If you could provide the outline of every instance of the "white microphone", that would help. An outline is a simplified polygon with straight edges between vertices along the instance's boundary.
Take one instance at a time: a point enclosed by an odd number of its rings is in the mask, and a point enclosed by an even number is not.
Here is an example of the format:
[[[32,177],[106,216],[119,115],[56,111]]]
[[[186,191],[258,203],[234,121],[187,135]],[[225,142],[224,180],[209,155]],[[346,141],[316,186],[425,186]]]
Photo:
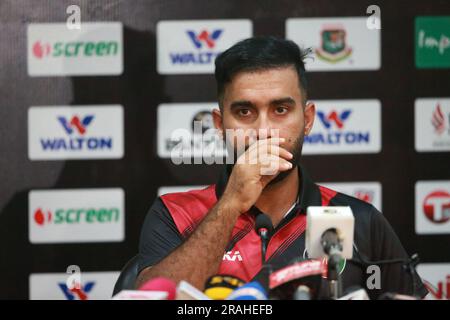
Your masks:
[[[180,281],[177,287],[176,294],[176,300],[211,300],[211,298],[206,295],[201,291],[196,288],[189,283],[183,280],[181,281]]]
[[[342,284],[340,280],[340,273],[339,266],[343,258],[351,259],[353,254],[354,222],[354,217],[350,207],[307,207],[307,226],[305,244],[308,253],[308,257],[316,259],[323,258],[327,258],[327,277],[329,285],[329,297],[336,300],[342,296]]]
[[[316,259],[324,258],[330,255],[324,251],[324,248],[323,240],[329,240],[334,233],[336,236],[336,240],[341,247],[340,253],[342,258],[351,259],[353,252],[354,224],[354,217],[350,207],[311,207],[313,206],[307,208],[307,213],[306,248],[309,258]],[[328,243],[332,246],[336,243]]]
[[[355,290],[339,298],[338,300],[370,300],[370,299],[365,289],[360,288],[360,289]]]
[[[167,292],[159,291],[152,291],[130,290],[123,290],[118,293],[112,297],[112,300],[166,300],[168,296]]]

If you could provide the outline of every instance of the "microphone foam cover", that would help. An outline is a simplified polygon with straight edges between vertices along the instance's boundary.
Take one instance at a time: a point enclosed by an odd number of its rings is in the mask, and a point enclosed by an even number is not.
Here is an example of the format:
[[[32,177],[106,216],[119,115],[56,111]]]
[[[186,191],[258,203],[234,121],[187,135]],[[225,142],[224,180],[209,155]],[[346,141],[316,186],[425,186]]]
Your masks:
[[[261,228],[265,228],[270,233],[268,234],[272,233],[273,229],[273,225],[271,219],[265,214],[260,214],[256,217],[255,224],[255,230],[258,232]]]
[[[168,294],[167,300],[174,300],[176,295],[176,283],[173,281],[169,279],[162,277],[158,277],[149,280],[140,287],[139,290],[146,291],[160,291],[167,292]]]

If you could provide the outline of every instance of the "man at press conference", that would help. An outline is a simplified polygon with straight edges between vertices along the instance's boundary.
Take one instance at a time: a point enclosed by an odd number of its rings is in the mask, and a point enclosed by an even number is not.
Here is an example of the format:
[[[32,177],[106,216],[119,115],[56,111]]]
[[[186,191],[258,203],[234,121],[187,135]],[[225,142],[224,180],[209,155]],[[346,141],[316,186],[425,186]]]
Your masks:
[[[360,262],[399,259],[408,260],[408,256],[391,226],[379,211],[366,202],[317,185],[310,179],[306,170],[300,163],[304,136],[309,134],[314,123],[315,105],[307,100],[305,61],[309,51],[301,49],[292,41],[270,37],[256,37],[241,41],[219,55],[215,62],[215,78],[217,83],[219,109],[213,110],[214,125],[222,135],[228,130],[244,129],[267,130],[268,135],[246,140],[245,151],[239,154],[234,145],[237,161],[232,165],[224,165],[223,173],[217,183],[204,189],[163,195],[155,200],[146,217],[141,233],[139,253],[139,273],[136,283],[137,288],[153,277],[165,277],[177,282],[184,280],[202,290],[208,278],[217,274],[231,275],[246,282],[259,278],[262,265],[261,240],[254,227],[256,217],[263,213],[270,217],[274,227],[266,252],[266,261],[275,270],[296,258],[305,257],[305,243],[306,211],[309,206],[350,206],[355,219],[354,244],[354,258],[346,262],[340,271],[344,291],[354,286],[364,288],[371,299],[377,299],[382,293],[398,293],[422,298],[428,293],[421,280],[415,271],[408,273],[401,262],[381,265],[381,279],[379,288],[367,288],[367,264]],[[269,175],[263,173],[262,166],[269,165],[276,170]],[[223,259],[226,253],[239,255],[239,259]],[[275,129],[279,135],[270,135]],[[245,159],[257,159],[252,162]]]

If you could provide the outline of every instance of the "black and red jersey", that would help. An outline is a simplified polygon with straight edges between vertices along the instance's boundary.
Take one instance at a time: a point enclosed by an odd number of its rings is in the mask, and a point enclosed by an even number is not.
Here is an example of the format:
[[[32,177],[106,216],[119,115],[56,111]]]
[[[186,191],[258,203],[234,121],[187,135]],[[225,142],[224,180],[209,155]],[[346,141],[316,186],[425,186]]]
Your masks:
[[[371,274],[367,272],[367,261],[376,261],[402,258],[407,259],[407,255],[394,231],[383,215],[370,204],[355,198],[315,184],[303,168],[299,167],[300,188],[297,203],[275,228],[268,244],[266,256],[268,262],[276,269],[286,265],[295,258],[307,258],[305,247],[306,209],[310,206],[350,206],[355,217],[354,250],[354,258],[343,263],[341,267],[343,289],[356,286],[366,288],[371,298],[377,298],[382,292],[391,292],[424,296],[428,293],[417,274],[412,275],[406,272],[401,263],[380,265],[381,273],[380,289],[367,287],[367,279]],[[141,234],[139,252],[139,270],[156,264],[182,243],[195,229],[216,203],[225,189],[229,172],[229,167],[222,175],[218,183],[201,190],[167,194],[156,199],[146,217]],[[257,280],[262,264],[260,238],[254,229],[255,217],[262,212],[254,206],[247,213],[240,215],[236,222],[217,274],[232,275],[245,281]],[[412,282],[416,283],[414,291]]]

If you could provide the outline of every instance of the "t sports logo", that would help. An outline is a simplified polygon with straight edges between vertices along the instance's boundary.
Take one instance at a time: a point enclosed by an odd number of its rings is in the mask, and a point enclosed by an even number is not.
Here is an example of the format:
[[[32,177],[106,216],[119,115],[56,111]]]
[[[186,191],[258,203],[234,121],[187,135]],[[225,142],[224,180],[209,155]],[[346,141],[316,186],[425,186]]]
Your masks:
[[[380,151],[381,147],[381,103],[377,100],[341,100],[329,101],[324,100],[320,101],[316,101],[316,120],[313,128],[309,135],[304,137],[304,154],[335,154],[358,153],[376,153]]]
[[[423,211],[425,215],[431,222],[439,224],[445,223],[450,220],[450,193],[445,190],[437,190],[432,192],[426,196],[423,202]]]
[[[252,33],[252,26],[250,20],[190,20],[188,21],[160,21],[157,25],[157,59],[158,73],[163,74],[211,73],[214,71],[214,60],[219,54],[240,40],[250,37]]]
[[[123,111],[121,106],[99,106],[91,107],[87,106],[79,107],[32,107],[29,111],[28,127],[29,131],[29,156],[31,160],[73,159],[116,158],[121,158],[123,155]]]
[[[450,181],[438,180],[433,181],[418,181],[415,186],[416,196],[416,211],[415,215],[416,221],[415,225],[417,234],[450,234]]]

